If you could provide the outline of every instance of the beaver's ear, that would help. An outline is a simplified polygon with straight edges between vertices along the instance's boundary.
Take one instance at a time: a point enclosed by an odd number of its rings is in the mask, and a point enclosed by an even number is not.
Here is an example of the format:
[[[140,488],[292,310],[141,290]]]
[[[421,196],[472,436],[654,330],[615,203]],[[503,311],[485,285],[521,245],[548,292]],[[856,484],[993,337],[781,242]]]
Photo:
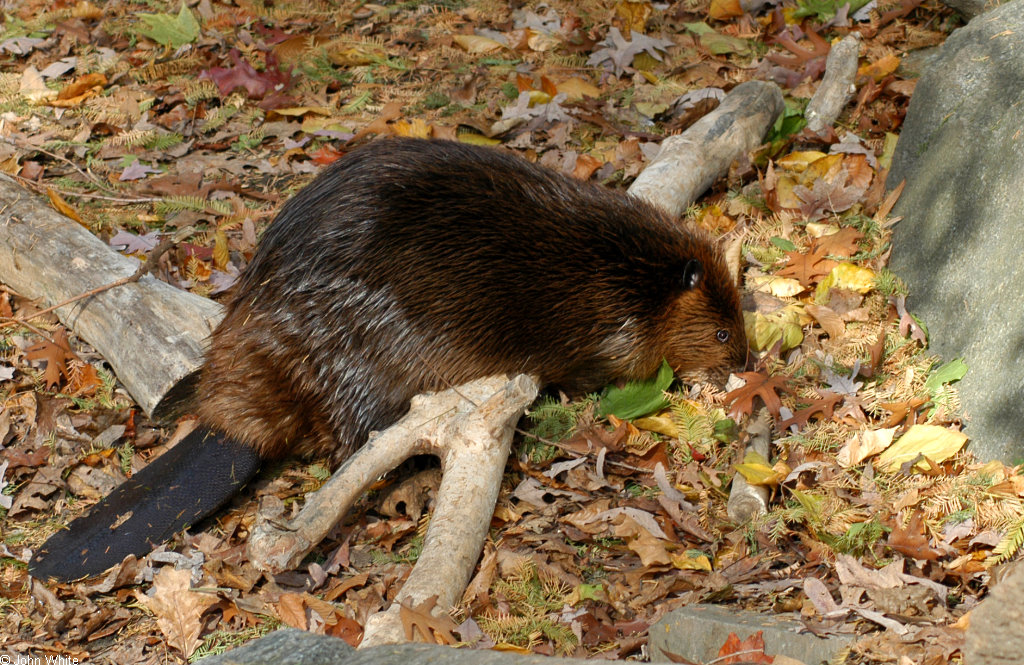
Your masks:
[[[680,289],[684,291],[695,289],[699,284],[703,274],[703,267],[700,261],[696,259],[689,259],[686,263],[677,278],[677,284]]]

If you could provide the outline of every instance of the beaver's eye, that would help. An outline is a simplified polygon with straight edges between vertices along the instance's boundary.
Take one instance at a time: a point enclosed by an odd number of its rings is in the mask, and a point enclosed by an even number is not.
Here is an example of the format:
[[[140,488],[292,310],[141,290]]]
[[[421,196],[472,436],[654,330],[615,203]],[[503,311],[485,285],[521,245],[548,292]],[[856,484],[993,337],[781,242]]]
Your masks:
[[[726,329],[719,329],[716,334],[716,338],[719,342],[724,343],[728,342],[730,338],[730,332]]]

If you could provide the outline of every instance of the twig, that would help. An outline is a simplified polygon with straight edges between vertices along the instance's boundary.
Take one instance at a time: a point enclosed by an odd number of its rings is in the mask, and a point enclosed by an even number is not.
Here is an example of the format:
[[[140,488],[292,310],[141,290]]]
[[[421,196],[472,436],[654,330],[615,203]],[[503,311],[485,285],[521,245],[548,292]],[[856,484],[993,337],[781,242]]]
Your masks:
[[[24,325],[38,333],[38,329],[28,325],[27,321],[52,312],[57,309],[116,287],[137,281],[143,276],[151,271],[164,253],[173,246],[173,238],[166,235],[150,252],[146,259],[133,274],[115,281],[90,290],[27,316],[12,318],[6,317],[0,327],[19,324]]]

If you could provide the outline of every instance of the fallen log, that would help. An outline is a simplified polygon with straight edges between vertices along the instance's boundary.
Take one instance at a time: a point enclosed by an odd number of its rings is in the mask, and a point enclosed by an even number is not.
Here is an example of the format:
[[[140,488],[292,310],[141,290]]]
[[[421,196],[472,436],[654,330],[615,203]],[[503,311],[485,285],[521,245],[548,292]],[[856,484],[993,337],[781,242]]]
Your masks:
[[[726,95],[716,109],[695,123],[681,134],[665,139],[655,160],[642,171],[628,190],[629,194],[643,198],[663,208],[674,216],[681,216],[688,206],[712,184],[726,173],[733,162],[759,145],[784,108],[782,93],[775,84],[758,81],[750,81],[737,86]]]
[[[222,307],[215,302],[174,287],[148,274],[133,282],[105,290],[57,309],[58,320],[94,347],[110,365],[120,382],[146,414],[151,416],[171,389],[201,365],[206,339],[222,316]],[[0,281],[18,293],[49,307],[134,274],[140,265],[138,260],[118,254],[80,224],[62,215],[7,176],[0,174]]]

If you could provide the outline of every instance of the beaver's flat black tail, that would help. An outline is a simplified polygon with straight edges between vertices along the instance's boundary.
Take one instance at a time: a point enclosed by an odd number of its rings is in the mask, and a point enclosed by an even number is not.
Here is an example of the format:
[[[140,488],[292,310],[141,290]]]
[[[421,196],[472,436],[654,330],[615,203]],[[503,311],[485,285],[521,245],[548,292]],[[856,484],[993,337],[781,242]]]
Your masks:
[[[258,471],[261,459],[251,447],[228,438],[218,431],[199,427],[170,450],[129,479],[93,508],[90,513],[72,522],[68,529],[57,532],[37,551],[29,566],[30,572],[40,579],[53,578],[66,581],[99,573],[121,562],[128,554],[143,555],[184,527],[196,523],[222,506]]]

